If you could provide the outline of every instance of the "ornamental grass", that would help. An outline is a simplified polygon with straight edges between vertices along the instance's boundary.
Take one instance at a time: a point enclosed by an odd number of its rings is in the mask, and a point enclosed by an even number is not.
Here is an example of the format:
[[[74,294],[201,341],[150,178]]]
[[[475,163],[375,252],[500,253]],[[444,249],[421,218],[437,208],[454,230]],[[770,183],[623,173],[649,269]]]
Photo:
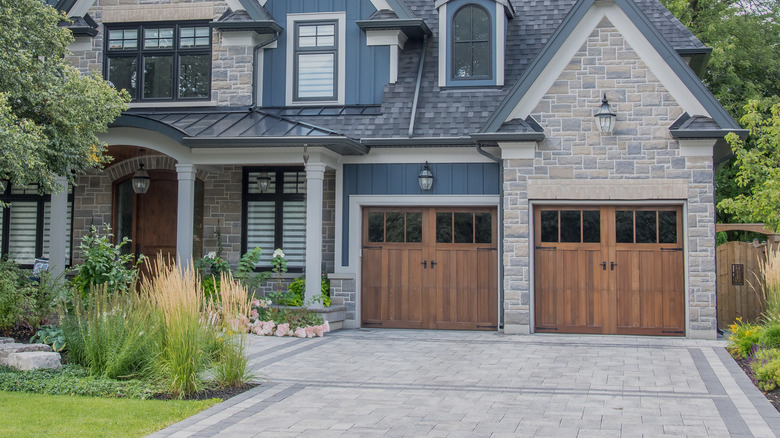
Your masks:
[[[763,286],[760,290],[765,302],[763,316],[766,322],[776,323],[780,323],[780,250],[770,250],[763,262],[759,264],[759,275],[764,278]]]
[[[185,267],[159,257],[150,266],[151,275],[141,284],[141,294],[159,312],[162,328],[153,367],[154,374],[167,386],[171,394],[180,397],[196,392],[203,388],[202,374],[207,368],[208,360],[208,352],[204,346],[213,345],[214,329],[209,318],[202,316],[216,314],[212,304],[206,301],[200,288],[200,281],[191,264]]]

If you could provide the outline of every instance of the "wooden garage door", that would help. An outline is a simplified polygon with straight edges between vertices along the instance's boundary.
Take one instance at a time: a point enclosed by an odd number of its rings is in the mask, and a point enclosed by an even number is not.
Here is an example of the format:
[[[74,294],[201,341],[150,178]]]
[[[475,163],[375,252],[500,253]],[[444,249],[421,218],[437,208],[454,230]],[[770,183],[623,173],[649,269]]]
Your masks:
[[[363,213],[363,232],[361,306],[361,324],[366,327],[456,329],[497,329],[497,270],[496,217],[495,208],[432,208],[366,208]]]
[[[534,255],[535,307],[535,330],[541,332],[663,335],[684,335],[684,293],[682,227],[681,208],[677,206],[629,207],[592,207],[546,206],[535,209]]]

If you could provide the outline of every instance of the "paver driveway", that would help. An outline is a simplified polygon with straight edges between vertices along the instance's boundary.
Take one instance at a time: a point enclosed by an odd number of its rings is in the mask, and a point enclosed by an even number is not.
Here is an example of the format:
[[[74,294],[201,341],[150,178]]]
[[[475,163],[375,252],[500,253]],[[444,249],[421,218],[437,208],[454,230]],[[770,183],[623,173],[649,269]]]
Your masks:
[[[153,436],[319,437],[398,436],[462,437],[469,436],[617,437],[622,436],[774,436],[780,432],[780,417],[726,353],[722,341],[625,337],[547,335],[507,336],[490,332],[458,332],[374,329],[370,330],[344,330],[327,334],[325,338],[303,339],[252,336],[250,350],[251,362],[264,384],[160,432]]]

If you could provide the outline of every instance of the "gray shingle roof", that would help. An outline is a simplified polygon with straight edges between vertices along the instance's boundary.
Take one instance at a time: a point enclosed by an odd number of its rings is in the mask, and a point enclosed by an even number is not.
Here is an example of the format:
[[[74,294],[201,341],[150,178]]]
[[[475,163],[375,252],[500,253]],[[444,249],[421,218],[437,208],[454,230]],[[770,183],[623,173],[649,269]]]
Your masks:
[[[529,0],[514,3],[517,16],[507,22],[506,35],[505,86],[500,88],[438,88],[438,77],[438,14],[432,0],[406,0],[405,4],[418,17],[422,18],[434,33],[433,42],[428,44],[414,129],[414,137],[465,137],[478,132],[529,64],[537,55],[570,10],[576,0]],[[327,127],[353,138],[407,138],[421,49],[423,44],[421,40],[409,40],[399,58],[398,82],[385,86],[380,115],[353,115],[341,114],[334,116],[298,114],[294,118],[319,126]],[[675,49],[705,49],[704,45],[656,0],[637,0],[637,4]]]

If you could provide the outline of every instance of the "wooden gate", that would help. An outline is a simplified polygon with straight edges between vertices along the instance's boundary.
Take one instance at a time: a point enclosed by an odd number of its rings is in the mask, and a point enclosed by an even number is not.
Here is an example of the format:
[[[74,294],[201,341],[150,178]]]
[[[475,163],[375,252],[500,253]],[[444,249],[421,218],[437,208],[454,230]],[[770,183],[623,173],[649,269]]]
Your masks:
[[[764,304],[762,293],[764,281],[759,268],[765,257],[764,251],[765,245],[757,245],[747,242],[732,241],[717,246],[717,294],[718,328],[726,329],[739,317],[745,322],[755,322],[761,315]]]

